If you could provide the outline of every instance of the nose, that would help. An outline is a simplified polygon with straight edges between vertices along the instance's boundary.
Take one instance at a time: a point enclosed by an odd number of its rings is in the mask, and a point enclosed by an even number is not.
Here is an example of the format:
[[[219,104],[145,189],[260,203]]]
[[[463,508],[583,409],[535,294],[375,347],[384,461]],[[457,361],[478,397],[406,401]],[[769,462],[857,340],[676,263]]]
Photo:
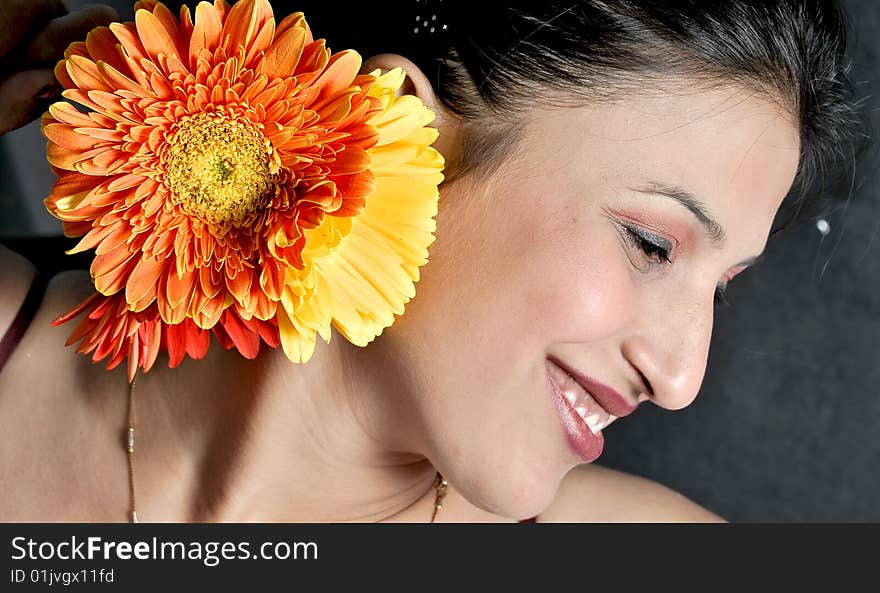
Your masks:
[[[623,343],[623,355],[642,375],[647,393],[640,396],[640,400],[646,397],[658,406],[671,410],[681,409],[692,403],[697,396],[705,374],[713,323],[714,309],[713,295],[685,298],[681,292],[673,297],[674,302],[670,302],[669,295],[650,306],[643,307],[633,332]]]

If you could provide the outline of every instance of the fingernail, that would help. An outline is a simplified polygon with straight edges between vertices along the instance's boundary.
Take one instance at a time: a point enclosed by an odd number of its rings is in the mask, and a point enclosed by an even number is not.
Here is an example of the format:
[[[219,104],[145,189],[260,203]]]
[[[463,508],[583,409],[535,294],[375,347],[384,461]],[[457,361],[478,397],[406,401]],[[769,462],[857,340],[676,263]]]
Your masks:
[[[43,100],[49,99],[59,94],[61,89],[58,85],[54,84],[49,84],[40,89],[36,95],[36,98]]]

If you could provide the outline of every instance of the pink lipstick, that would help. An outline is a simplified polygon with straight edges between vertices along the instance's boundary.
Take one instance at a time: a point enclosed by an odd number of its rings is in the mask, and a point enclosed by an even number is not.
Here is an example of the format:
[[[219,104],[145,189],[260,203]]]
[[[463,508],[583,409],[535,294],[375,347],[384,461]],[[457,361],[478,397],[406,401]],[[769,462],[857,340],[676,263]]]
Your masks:
[[[570,448],[583,463],[589,463],[596,460],[601,455],[604,445],[604,437],[601,430],[610,418],[609,414],[596,402],[569,378],[568,382],[562,380],[562,375],[566,375],[564,371],[550,361],[547,361],[547,382],[555,403]]]

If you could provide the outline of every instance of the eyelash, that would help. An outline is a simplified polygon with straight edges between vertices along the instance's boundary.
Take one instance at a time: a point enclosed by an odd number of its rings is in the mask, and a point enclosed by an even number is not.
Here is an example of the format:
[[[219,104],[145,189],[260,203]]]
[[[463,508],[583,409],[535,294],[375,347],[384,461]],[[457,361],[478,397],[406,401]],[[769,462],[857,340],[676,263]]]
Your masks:
[[[657,244],[630,227],[624,226],[624,229],[628,236],[628,238],[642,253],[650,258],[659,258],[653,260],[655,264],[664,265],[672,263],[669,250],[662,246]],[[729,307],[730,303],[726,296],[727,285],[717,285],[714,297],[714,302],[717,307]]]

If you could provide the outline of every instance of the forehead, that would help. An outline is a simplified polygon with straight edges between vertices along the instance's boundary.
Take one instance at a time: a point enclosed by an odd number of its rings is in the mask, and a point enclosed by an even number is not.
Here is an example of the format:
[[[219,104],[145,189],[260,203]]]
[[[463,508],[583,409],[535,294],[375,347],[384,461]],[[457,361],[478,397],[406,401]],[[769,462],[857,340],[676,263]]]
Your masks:
[[[733,86],[682,91],[661,88],[609,102],[580,107],[535,110],[527,122],[525,150],[547,163],[558,162],[554,169],[556,182],[583,188],[582,183],[599,184],[612,191],[652,182],[684,188],[699,197],[728,226],[747,224],[757,225],[768,231],[774,215],[791,186],[799,163],[799,131],[787,113],[763,94]]]

